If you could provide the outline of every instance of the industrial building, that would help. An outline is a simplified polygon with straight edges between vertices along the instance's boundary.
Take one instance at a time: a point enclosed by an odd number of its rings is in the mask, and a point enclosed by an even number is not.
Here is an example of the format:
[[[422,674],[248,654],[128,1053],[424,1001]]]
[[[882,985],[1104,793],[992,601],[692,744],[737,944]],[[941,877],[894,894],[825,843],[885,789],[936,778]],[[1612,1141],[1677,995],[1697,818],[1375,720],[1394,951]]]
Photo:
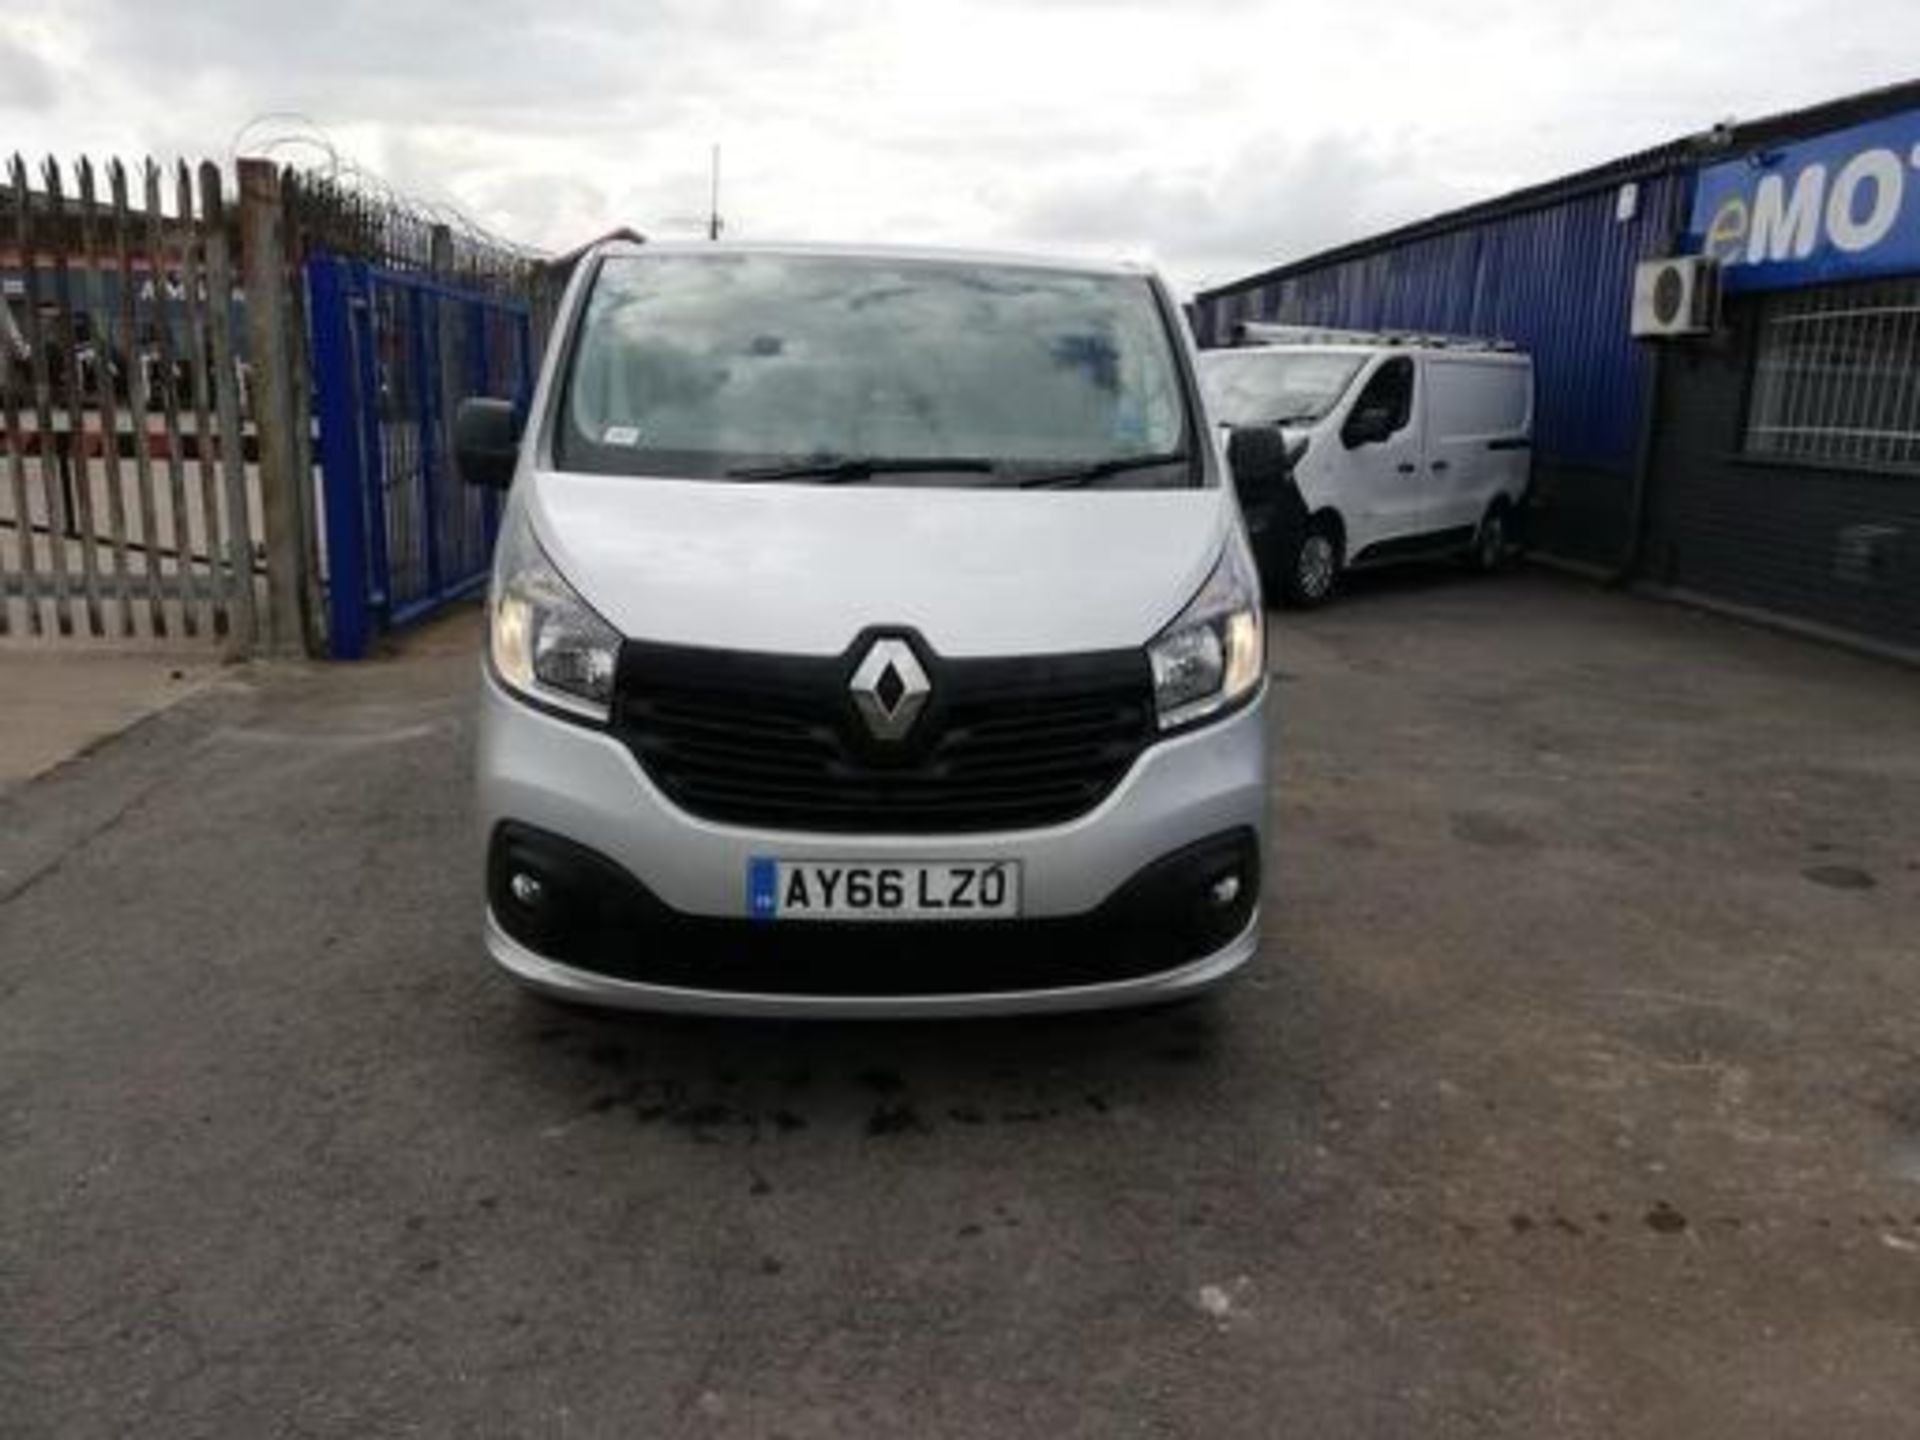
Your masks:
[[[1535,356],[1537,388],[1529,533],[1539,554],[1686,598],[1911,655],[1920,655],[1920,81],[1751,122],[1728,125],[1252,275],[1197,295],[1192,313],[1201,344],[1227,344],[1235,322],[1250,320],[1493,336],[1513,341]]]

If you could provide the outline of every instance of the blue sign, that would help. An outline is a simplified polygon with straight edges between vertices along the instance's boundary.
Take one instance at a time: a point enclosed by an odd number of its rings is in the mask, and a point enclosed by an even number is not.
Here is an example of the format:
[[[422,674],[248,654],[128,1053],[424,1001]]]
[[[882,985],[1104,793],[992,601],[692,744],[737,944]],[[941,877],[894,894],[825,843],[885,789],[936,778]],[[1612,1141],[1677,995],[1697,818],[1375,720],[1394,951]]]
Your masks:
[[[1687,248],[1721,260],[1725,285],[1729,290],[1782,288],[1900,273],[1920,273],[1920,112],[1910,112],[1746,156],[1701,170],[1696,185]]]
[[[749,916],[758,919],[771,919],[777,914],[777,891],[778,863],[770,858],[754,857],[749,859],[747,881]]]

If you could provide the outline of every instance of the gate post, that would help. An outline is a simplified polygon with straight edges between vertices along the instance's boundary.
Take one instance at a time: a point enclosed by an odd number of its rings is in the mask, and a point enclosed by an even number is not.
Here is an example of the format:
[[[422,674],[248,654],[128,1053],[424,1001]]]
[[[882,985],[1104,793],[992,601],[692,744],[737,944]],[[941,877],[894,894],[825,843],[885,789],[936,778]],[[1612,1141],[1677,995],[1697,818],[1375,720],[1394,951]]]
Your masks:
[[[288,273],[279,169],[270,159],[240,159],[237,164],[240,195],[243,285],[246,302],[249,351],[255,371],[254,395],[263,519],[267,552],[269,609],[265,646],[270,654],[286,657],[304,655],[308,628],[306,606],[307,521],[302,512],[296,438],[288,290],[299,281]]]
[[[251,657],[257,645],[259,632],[254,577],[254,561],[246,478],[241,394],[242,380],[233,324],[233,279],[221,169],[209,160],[200,165],[199,178],[203,210],[210,371],[207,378],[217,419],[219,474],[226,515],[226,562],[230,571],[228,597],[232,619],[225,655],[232,660]],[[210,559],[219,560],[210,549]]]
[[[354,301],[343,281],[344,263],[316,254],[306,262],[320,425],[320,453],[328,561],[327,644],[331,658],[356,660],[366,654],[371,638],[367,560],[366,490],[368,483],[359,442],[355,364],[349,307]]]

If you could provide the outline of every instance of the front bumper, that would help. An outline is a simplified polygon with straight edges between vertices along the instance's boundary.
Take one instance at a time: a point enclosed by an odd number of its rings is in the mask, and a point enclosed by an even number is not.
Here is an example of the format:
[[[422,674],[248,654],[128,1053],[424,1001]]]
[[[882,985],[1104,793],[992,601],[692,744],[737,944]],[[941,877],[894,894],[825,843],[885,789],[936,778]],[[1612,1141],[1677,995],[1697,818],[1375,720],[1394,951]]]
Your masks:
[[[1257,914],[1236,938],[1214,953],[1172,970],[1100,984],[1003,991],[898,995],[816,995],[715,990],[624,980],[555,963],[513,940],[489,912],[485,943],[492,958],[526,988],[566,1001],[612,1008],[733,1017],[849,1019],[957,1018],[1089,1011],[1166,1003],[1202,992],[1222,982],[1256,953],[1259,943]]]
[[[1136,1004],[1177,997],[1218,981],[1254,954],[1266,773],[1265,696],[1217,724],[1155,744],[1095,810],[1059,827],[1004,833],[860,835],[766,831],[711,822],[688,815],[663,797],[623,743],[603,732],[542,713],[505,693],[489,675],[485,683],[478,767],[481,816],[490,844],[513,832],[576,847],[609,875],[599,892],[634,891],[643,898],[612,927],[665,960],[636,967],[601,944],[584,953],[516,920],[493,878],[487,944],[495,960],[528,985],[565,998],[615,1006],[741,1014],[893,1015],[1013,1013]],[[824,929],[815,922],[746,922],[747,863],[755,856],[854,862],[1017,860],[1022,868],[1022,918],[1004,925],[901,926],[882,922]],[[1157,950],[1088,966],[1074,957],[1103,954],[1140,928],[1137,909],[1118,910],[1123,893],[1186,852],[1226,843],[1244,846],[1247,894],[1229,933],[1202,929]],[[801,942],[798,966],[811,945],[821,969],[781,968],[761,956],[769,930]],[[848,956],[874,948],[879,936],[894,953],[886,965],[853,979],[819,979],[859,967],[824,942],[843,939]],[[935,961],[959,979],[928,980]],[[971,971],[961,953],[971,945],[981,960]],[[898,973],[915,977],[895,988],[886,977]],[[743,941],[754,960],[737,961]],[[1030,967],[1008,957],[1031,954]]]

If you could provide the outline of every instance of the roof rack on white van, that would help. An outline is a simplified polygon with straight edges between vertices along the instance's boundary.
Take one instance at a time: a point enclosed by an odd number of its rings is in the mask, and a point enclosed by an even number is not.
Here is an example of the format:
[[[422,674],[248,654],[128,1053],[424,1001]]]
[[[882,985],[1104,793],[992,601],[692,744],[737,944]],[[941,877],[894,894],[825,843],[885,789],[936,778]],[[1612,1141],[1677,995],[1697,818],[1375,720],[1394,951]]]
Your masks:
[[[1398,330],[1368,331],[1271,322],[1239,321],[1232,327],[1231,340],[1235,346],[1262,345],[1364,345],[1499,351],[1514,351],[1519,348],[1513,341],[1497,338]]]

